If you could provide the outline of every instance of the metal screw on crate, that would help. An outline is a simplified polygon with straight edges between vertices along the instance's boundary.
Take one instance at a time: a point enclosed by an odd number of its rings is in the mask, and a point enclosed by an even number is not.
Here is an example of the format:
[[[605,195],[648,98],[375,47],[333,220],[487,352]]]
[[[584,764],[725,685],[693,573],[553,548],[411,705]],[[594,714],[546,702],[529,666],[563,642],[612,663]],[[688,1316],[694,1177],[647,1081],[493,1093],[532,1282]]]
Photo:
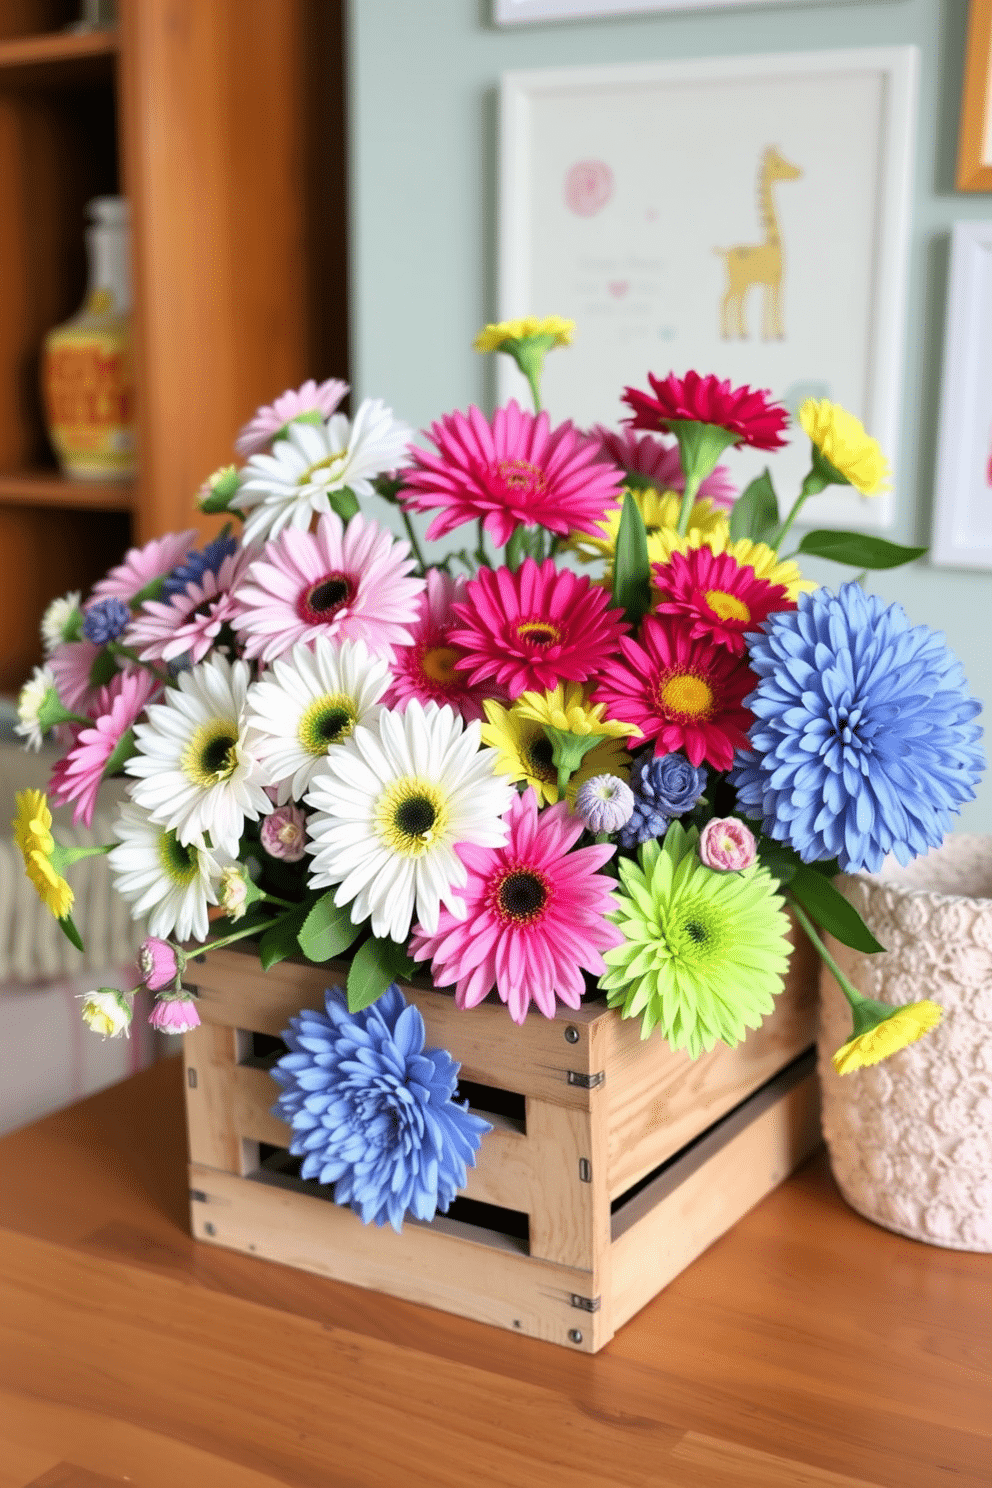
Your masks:
[[[571,1044],[576,1044],[580,1038],[580,1034],[578,1028],[574,1025],[567,1025],[564,1031],[564,1036],[566,1041]]]
[[[215,1226],[210,1222],[206,1222],[204,1225],[204,1230],[207,1235],[213,1236],[216,1232]]]
[[[570,1329],[567,1336],[570,1342],[577,1345],[583,1341],[583,1335],[580,1329]]]

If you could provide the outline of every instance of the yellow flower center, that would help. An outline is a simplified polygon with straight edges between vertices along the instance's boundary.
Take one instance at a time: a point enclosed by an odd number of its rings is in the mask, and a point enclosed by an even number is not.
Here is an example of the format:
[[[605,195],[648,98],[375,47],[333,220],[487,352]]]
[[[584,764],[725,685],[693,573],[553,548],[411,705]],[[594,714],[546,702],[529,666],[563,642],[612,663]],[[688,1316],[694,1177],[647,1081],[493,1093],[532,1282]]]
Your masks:
[[[305,751],[314,756],[324,756],[331,745],[341,742],[352,734],[357,718],[357,709],[353,699],[342,693],[332,693],[316,699],[306,708],[301,716],[297,731],[298,742]]]
[[[201,788],[208,788],[231,778],[238,765],[238,728],[233,719],[214,719],[197,728],[181,756],[180,767],[189,780]]]
[[[546,478],[544,473],[539,467],[522,460],[499,460],[496,465],[496,470],[504,485],[514,491],[532,491],[542,489],[546,486]]]
[[[319,484],[324,485],[329,485],[340,477],[344,470],[348,457],[348,450],[339,453],[326,456],[305,469],[298,479],[298,486],[304,487],[312,483],[318,472],[325,471],[328,473],[320,479]]]
[[[380,797],[375,809],[375,822],[380,840],[390,851],[405,857],[419,857],[430,850],[447,828],[449,816],[447,802],[436,784],[419,777],[406,776],[390,783]]]
[[[421,658],[421,668],[425,676],[435,683],[450,685],[459,679],[455,664],[459,654],[455,649],[445,646],[434,646],[425,650]]]
[[[751,613],[748,607],[736,596],[720,590],[708,590],[704,596],[707,606],[722,620],[733,620],[743,622],[751,621]]]
[[[158,845],[158,857],[163,869],[170,880],[181,887],[187,887],[196,880],[199,872],[198,851],[194,845],[180,845],[174,831],[168,830],[162,833]]]
[[[557,627],[549,622],[541,620],[520,622],[516,627],[516,635],[521,640],[542,647],[546,647],[560,643],[561,634]]]
[[[711,713],[714,701],[713,692],[705,680],[693,674],[681,674],[671,677],[662,685],[657,699],[668,715],[686,719],[705,718]]]

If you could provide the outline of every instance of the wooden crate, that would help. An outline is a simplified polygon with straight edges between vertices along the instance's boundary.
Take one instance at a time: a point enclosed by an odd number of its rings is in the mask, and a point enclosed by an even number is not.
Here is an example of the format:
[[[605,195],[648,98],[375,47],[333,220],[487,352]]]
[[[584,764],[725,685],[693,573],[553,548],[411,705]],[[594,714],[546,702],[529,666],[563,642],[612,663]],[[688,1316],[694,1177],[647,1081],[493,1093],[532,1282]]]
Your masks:
[[[460,1061],[467,1095],[495,1129],[484,1139],[463,1197],[430,1225],[407,1220],[402,1234],[361,1224],[352,1212],[329,1201],[329,1190],[293,1177],[288,1127],[270,1113],[279,1090],[267,1070],[266,1049],[303,1007],[322,1008],[324,988],[344,979],[336,968],[286,962],[264,973],[254,956],[231,949],[201,957],[187,969],[199,992],[202,1026],[184,1038],[192,1226],[195,1237],[584,1351],[595,1352],[639,1309],[803,1160],[819,1141],[819,1115],[812,1053],[817,965],[808,941],[798,940],[787,986],[772,1015],[735,1050],[721,1045],[693,1063],[658,1036],[641,1041],[638,1019],[626,1022],[599,1001],[548,1020],[533,1012],[519,1029],[499,1004],[459,1013],[448,993],[403,987],[424,1015],[428,1045],[445,1047]]]

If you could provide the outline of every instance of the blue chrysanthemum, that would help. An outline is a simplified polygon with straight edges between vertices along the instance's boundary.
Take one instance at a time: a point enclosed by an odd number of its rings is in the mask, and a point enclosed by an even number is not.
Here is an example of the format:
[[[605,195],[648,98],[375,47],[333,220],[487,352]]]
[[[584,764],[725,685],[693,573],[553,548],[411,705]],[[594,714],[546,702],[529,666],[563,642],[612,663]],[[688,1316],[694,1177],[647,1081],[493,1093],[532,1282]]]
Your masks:
[[[85,613],[82,624],[82,634],[85,639],[99,646],[118,639],[131,620],[131,612],[129,606],[118,598],[109,598],[91,605]]]
[[[166,600],[178,594],[184,594],[189,583],[200,583],[206,572],[217,573],[225,558],[237,551],[237,540],[230,536],[221,536],[206,544],[203,550],[190,550],[182,563],[176,566],[166,578],[162,587],[162,597]]]
[[[805,863],[836,858],[844,871],[877,871],[889,851],[903,863],[941,842],[961,804],[971,799],[985,762],[979,743],[981,728],[973,721],[982,707],[968,692],[962,669],[941,635],[910,623],[902,607],[865,594],[856,583],[847,583],[835,595],[824,588],[798,597],[798,610],[769,616],[760,635],[750,637],[750,665],[761,681],[745,702],[757,718],[749,733],[752,750],[741,754],[730,780],[737,788],[739,808],[761,821],[765,834],[793,846]]]
[[[622,846],[632,848],[651,840],[663,838],[671,821],[692,809],[706,791],[707,773],[703,767],[695,767],[679,752],[657,757],[650,748],[636,758],[631,769],[630,786],[634,796],[633,813],[620,831],[619,840]]]
[[[351,1207],[365,1223],[390,1224],[399,1233],[405,1213],[427,1222],[449,1208],[490,1125],[454,1101],[460,1065],[443,1049],[424,1049],[425,1027],[418,1007],[408,1004],[394,983],[373,1006],[351,1015],[341,988],[326,991],[326,1013],[303,1010],[283,1036],[291,1052],[280,1059],[271,1072],[283,1089],[272,1111],[294,1129],[290,1152],[303,1158],[300,1176],[334,1186],[334,1201]]]

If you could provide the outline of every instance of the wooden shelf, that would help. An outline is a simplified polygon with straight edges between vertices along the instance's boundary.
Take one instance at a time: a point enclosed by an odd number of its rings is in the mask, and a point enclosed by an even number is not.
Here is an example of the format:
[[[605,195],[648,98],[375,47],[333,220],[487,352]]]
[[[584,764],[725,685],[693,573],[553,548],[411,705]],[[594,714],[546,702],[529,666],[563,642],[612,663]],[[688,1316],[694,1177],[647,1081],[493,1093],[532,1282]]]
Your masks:
[[[93,481],[71,480],[54,471],[30,471],[13,473],[0,473],[0,505],[9,505],[111,512],[132,511],[135,501],[135,485],[133,481]]]
[[[74,81],[85,82],[109,75],[118,51],[118,35],[115,28],[77,34],[60,32],[0,41],[0,88],[12,85],[38,86],[56,82],[63,86]]]

